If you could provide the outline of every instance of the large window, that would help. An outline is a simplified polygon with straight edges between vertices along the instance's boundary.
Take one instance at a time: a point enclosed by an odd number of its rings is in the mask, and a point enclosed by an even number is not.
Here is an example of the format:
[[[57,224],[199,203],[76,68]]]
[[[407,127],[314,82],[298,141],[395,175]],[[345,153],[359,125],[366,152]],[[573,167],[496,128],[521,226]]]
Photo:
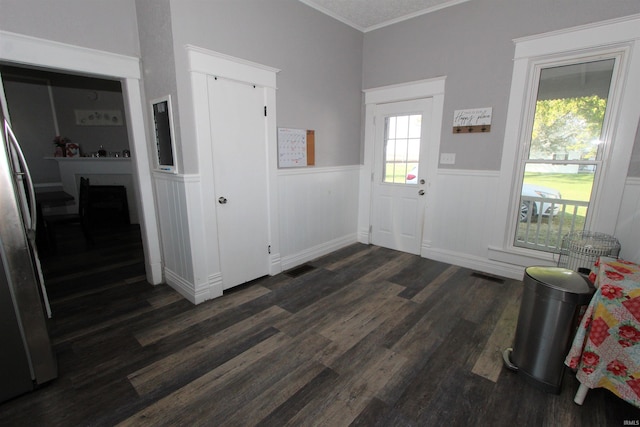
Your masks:
[[[538,78],[537,97],[533,101],[533,111],[530,135],[526,148],[522,153],[520,169],[521,173],[518,219],[513,245],[552,252],[560,247],[562,235],[572,231],[584,229],[589,213],[594,189],[601,174],[604,142],[603,127],[607,113],[609,96],[616,59],[612,58],[597,58],[558,64],[547,64],[536,68]]]
[[[494,260],[513,277],[522,277],[522,266],[556,263],[558,246],[562,237],[572,230],[585,230],[613,235],[623,243],[629,228],[637,224],[624,198],[628,193],[628,173],[640,112],[640,18],[633,16],[516,39],[510,95],[506,121],[500,173],[495,195],[497,208],[493,213],[493,224],[488,251],[489,259]],[[626,246],[636,247],[636,241]]]

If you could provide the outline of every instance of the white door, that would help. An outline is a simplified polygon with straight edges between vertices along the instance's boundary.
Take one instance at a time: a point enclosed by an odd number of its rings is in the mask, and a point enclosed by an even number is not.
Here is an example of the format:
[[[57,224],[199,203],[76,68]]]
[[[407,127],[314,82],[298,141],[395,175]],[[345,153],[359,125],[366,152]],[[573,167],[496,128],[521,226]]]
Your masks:
[[[375,105],[375,146],[372,194],[371,239],[373,244],[413,254],[420,254],[425,206],[426,180],[426,158],[427,146],[426,140],[427,130],[423,125],[431,122],[432,99],[428,98],[419,100],[407,101]]]
[[[261,87],[216,77],[208,77],[208,88],[212,140],[214,187],[209,197],[215,197],[220,259],[223,289],[229,288],[268,274],[269,269],[267,157],[265,103],[265,89]]]

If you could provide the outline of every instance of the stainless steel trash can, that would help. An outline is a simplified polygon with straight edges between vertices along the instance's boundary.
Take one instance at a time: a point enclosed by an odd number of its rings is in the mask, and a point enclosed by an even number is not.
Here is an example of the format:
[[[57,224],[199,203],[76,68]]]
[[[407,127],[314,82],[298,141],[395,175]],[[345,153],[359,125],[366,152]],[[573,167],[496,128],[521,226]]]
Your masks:
[[[515,338],[513,348],[506,349],[503,354],[504,362],[507,367],[518,372],[528,382],[544,391],[559,394],[565,367],[564,360],[570,348],[577,324],[580,308],[589,303],[595,289],[586,277],[574,271],[557,267],[537,267],[526,267],[523,281],[524,285]]]

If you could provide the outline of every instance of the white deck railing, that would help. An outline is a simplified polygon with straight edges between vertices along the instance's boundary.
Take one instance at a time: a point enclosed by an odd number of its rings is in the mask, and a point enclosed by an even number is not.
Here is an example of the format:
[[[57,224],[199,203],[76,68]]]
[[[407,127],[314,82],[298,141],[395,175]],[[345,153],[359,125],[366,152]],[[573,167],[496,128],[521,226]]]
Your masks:
[[[517,227],[514,246],[527,248],[549,252],[559,252],[562,244],[562,237],[570,232],[583,230],[589,202],[570,200],[523,196],[520,203],[529,206],[535,205],[542,207],[543,214],[533,215],[533,209],[528,209],[526,217],[521,219]]]

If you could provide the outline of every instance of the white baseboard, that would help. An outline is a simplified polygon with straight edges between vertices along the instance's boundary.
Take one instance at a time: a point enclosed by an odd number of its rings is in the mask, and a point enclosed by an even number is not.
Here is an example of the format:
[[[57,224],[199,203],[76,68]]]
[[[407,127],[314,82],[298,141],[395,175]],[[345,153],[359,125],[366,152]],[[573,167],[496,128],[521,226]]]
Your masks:
[[[185,298],[194,304],[196,304],[195,291],[195,286],[191,283],[181,277],[170,269],[165,267],[164,273],[166,282],[170,286],[179,293]]]
[[[162,267],[162,263],[160,262],[148,263],[149,259],[145,259],[145,263],[146,277],[148,282],[153,285],[157,285],[163,283]]]
[[[280,254],[281,253],[274,253],[270,254],[270,261],[269,274],[273,276],[281,272],[282,272],[282,260]]]
[[[369,244],[370,242],[370,235],[368,227],[367,229],[359,229],[357,238],[358,242],[365,244]]]
[[[167,284],[183,296],[187,300],[194,304],[198,304],[210,299],[222,296],[223,293],[222,278],[221,274],[214,274],[208,277],[207,283],[199,286],[189,282],[169,269],[165,268],[165,276]]]
[[[524,273],[524,267],[490,260],[488,259],[467,254],[439,249],[435,249],[423,246],[422,251],[422,256],[426,258],[459,266],[495,275],[518,280],[522,280]]]
[[[282,270],[287,270],[324,255],[354,243],[357,243],[356,234],[354,233],[315,246],[294,254],[282,257]]]

